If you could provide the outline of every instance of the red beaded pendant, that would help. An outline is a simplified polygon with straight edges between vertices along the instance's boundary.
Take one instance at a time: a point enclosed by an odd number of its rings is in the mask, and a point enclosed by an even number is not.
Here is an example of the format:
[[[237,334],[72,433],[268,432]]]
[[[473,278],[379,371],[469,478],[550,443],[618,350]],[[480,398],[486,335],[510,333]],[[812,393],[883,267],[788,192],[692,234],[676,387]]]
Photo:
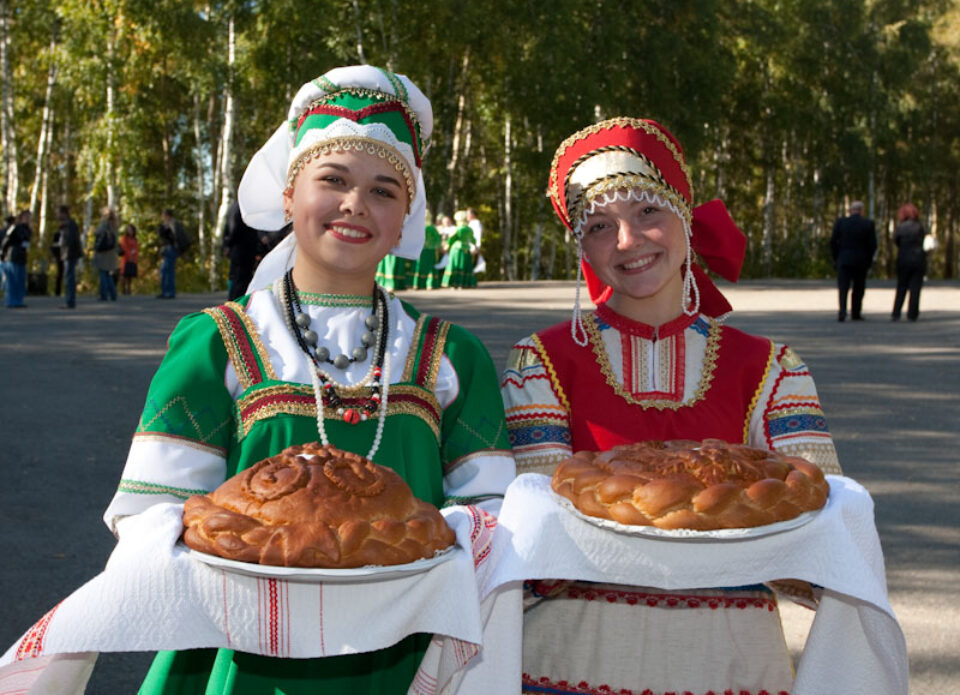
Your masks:
[[[342,417],[343,421],[349,424],[354,425],[360,422],[361,416],[359,412],[353,408],[349,408],[344,411]]]

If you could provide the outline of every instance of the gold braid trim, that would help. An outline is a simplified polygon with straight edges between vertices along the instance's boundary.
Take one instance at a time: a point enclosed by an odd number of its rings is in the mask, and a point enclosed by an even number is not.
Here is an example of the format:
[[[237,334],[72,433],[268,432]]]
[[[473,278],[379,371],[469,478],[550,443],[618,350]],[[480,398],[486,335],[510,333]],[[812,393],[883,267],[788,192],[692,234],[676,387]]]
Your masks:
[[[571,178],[580,165],[596,156],[605,152],[627,152],[640,159],[647,171],[629,171],[611,172],[592,182],[578,195],[571,200],[566,200],[566,208],[572,224],[577,223],[582,217],[585,209],[599,197],[609,191],[623,189],[636,188],[648,190],[672,203],[690,224],[692,220],[691,205],[674,186],[669,183],[660,170],[649,157],[632,147],[611,145],[597,148],[581,156],[569,167],[564,180],[564,190],[568,190]]]
[[[256,422],[284,414],[316,418],[317,412],[312,387],[305,385],[282,384],[257,390],[245,396],[237,403],[241,439],[247,436]],[[416,416],[423,420],[439,440],[440,434],[438,421],[428,407],[405,400],[396,400],[389,399],[387,409],[386,417],[403,414]],[[390,394],[400,396],[405,394],[413,395],[430,403],[436,408],[435,412],[440,412],[441,408],[433,395],[416,386],[403,384],[391,384]],[[239,418],[239,413],[252,402],[275,395],[295,395],[304,396],[303,400],[295,401],[264,403],[243,418]],[[370,387],[361,386],[339,389],[340,394],[350,397],[364,397],[370,394]],[[340,417],[335,408],[324,407],[324,418],[339,421]]]
[[[401,382],[411,382],[413,378],[414,370],[416,364],[418,351],[415,347],[419,345],[423,330],[425,329],[429,316],[425,314],[421,314],[416,322],[403,372],[401,378]]]
[[[694,198],[691,176],[684,158],[673,143],[661,130],[642,120],[628,117],[619,117],[597,123],[580,130],[563,141],[556,151],[550,170],[551,178],[548,196],[553,198],[558,204],[560,203],[559,186],[557,179],[557,169],[560,159],[568,148],[572,147],[576,143],[594,134],[620,126],[626,126],[636,128],[656,137],[671,153],[683,172],[690,188],[691,205]],[[567,219],[568,225],[572,225],[572,220]]]
[[[770,340],[770,348],[763,374],[759,382],[746,412],[742,440],[745,443],[749,441],[749,428],[752,414],[759,400],[769,375],[775,356],[775,344]]]
[[[353,151],[364,152],[372,156],[387,160],[404,179],[408,195],[407,206],[408,212],[415,196],[415,182],[405,158],[395,149],[389,145],[373,138],[360,136],[340,136],[317,143],[307,148],[290,164],[287,175],[286,188],[291,190],[298,174],[307,163],[319,156],[328,155],[334,152],[348,152]]]
[[[678,410],[683,407],[691,406],[703,399],[713,380],[721,334],[721,325],[712,319],[708,318],[710,324],[700,380],[692,398],[684,403],[662,399],[639,399],[623,387],[617,378],[607,355],[600,332],[596,325],[596,313],[592,311],[590,316],[583,323],[598,364],[608,384],[615,393],[632,405],[638,405],[644,409],[653,408],[660,410]]]
[[[429,362],[425,382],[420,385],[432,393],[435,392],[435,386],[437,377],[444,353],[445,344],[451,323],[441,320],[436,331],[432,352],[429,356]]]
[[[512,450],[484,449],[485,450],[476,451],[458,458],[450,462],[444,466],[444,475],[448,474],[453,470],[473,459],[480,457],[495,456],[514,457]]]
[[[202,311],[212,317],[217,325],[224,345],[242,387],[246,389],[252,386],[252,380],[245,367],[245,362],[239,350],[240,341],[248,337],[252,348],[258,357],[263,373],[264,379],[276,380],[277,378],[265,348],[254,324],[241,305],[235,302],[229,302],[221,307],[206,308]],[[234,331],[224,312],[223,307],[228,307],[234,311],[246,330],[246,336],[235,335]]]
[[[530,337],[535,344],[542,360],[543,365],[547,371],[555,391],[568,415],[571,411],[570,403],[566,396],[554,367],[545,348],[537,335],[534,334]]]

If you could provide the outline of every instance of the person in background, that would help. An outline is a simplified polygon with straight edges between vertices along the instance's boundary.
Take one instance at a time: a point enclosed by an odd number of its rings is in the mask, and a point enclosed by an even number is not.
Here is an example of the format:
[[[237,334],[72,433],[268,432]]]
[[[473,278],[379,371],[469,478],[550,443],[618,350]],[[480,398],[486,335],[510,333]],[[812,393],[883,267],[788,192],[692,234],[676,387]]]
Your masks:
[[[6,286],[5,305],[9,308],[26,308],[25,300],[27,276],[26,267],[32,231],[30,225],[32,218],[32,213],[28,210],[23,210],[17,215],[15,224],[9,228],[0,245],[0,257],[3,263]]]
[[[909,295],[907,318],[911,321],[917,321],[919,314],[920,293],[927,268],[927,262],[924,242],[927,233],[919,219],[919,210],[911,203],[907,203],[898,210],[899,223],[895,231],[894,240],[898,250],[896,265],[897,277],[897,284],[891,319],[895,321],[900,320],[902,307],[908,291]]]
[[[850,204],[850,215],[837,219],[834,225],[830,243],[831,253],[837,272],[839,299],[838,321],[843,322],[847,315],[847,298],[852,283],[852,294],[850,300],[850,318],[855,321],[863,320],[862,307],[867,273],[873,261],[873,257],[877,247],[877,241],[874,221],[863,216],[864,204],[858,200]]]
[[[116,270],[118,255],[117,249],[118,239],[118,224],[115,211],[109,207],[103,207],[101,214],[101,219],[94,233],[94,257],[93,262],[98,271],[99,283],[98,301],[104,301],[108,300],[117,301],[117,290],[113,275]]]
[[[120,239],[122,266],[122,293],[125,295],[130,295],[132,291],[132,282],[138,275],[139,251],[139,242],[137,238],[137,230],[134,225],[128,223],[124,228],[124,232]]]
[[[257,261],[258,241],[259,231],[252,228],[243,221],[239,201],[235,199],[229,209],[226,217],[223,235],[223,251],[229,261],[228,300],[234,300],[244,295],[253,276]]]
[[[16,217],[12,215],[9,215],[5,217],[3,225],[0,229],[0,244],[1,246],[7,234],[15,225],[16,221]],[[6,287],[6,278],[5,263],[2,259],[2,254],[0,254],[0,291],[5,293]]]
[[[64,267],[64,296],[65,302],[62,308],[71,309],[76,308],[76,270],[79,259],[83,256],[83,251],[78,224],[71,218],[68,205],[60,205],[58,209],[58,217],[59,225],[58,230],[61,256]]]
[[[441,284],[443,288],[469,288],[476,287],[477,283],[476,276],[473,271],[474,267],[474,256],[476,248],[473,231],[468,224],[467,213],[459,210],[454,217],[457,227],[453,234],[447,240],[449,257],[443,273]]]
[[[178,244],[180,239],[185,235],[182,224],[175,216],[173,210],[168,208],[162,212],[162,222],[158,229],[158,235],[161,241],[160,293],[156,298],[165,299],[173,299],[176,295],[176,262],[179,255]]]
[[[434,225],[428,223],[425,228],[425,237],[423,249],[418,260],[413,266],[413,280],[410,288],[417,289],[433,289],[439,286],[438,272],[435,266],[439,260],[439,254],[442,244],[440,233]],[[429,223],[430,217],[429,213],[426,218]]]
[[[49,249],[56,271],[54,293],[55,296],[59,297],[62,291],[64,271],[64,266],[61,229],[59,228],[54,231]]]
[[[473,208],[467,208],[467,223],[473,231],[474,241],[478,254],[480,253],[482,241],[483,226],[476,213]]]
[[[841,471],[811,375],[801,358],[787,346],[737,330],[721,320],[732,308],[694,259],[701,251],[710,269],[736,281],[747,242],[719,199],[694,207],[686,162],[678,141],[661,124],[645,119],[615,118],[578,131],[559,146],[550,170],[549,191],[557,215],[572,234],[596,311],[581,314],[578,290],[573,319],[535,333],[514,345],[501,384],[518,471],[551,474],[557,463],[580,451],[600,451],[645,440],[698,440],[716,438],[807,458],[829,474]],[[562,581],[533,581],[525,598],[522,691],[534,693],[787,693],[794,675],[772,590],[763,585],[682,590]],[[601,600],[602,591],[626,597],[615,601]],[[737,605],[764,606],[744,611]]]

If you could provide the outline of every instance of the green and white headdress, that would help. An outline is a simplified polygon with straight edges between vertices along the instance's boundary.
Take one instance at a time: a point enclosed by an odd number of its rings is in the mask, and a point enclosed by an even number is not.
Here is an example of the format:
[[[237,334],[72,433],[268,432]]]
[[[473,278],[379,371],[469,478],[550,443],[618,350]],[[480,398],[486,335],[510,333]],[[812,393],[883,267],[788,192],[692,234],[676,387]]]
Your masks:
[[[257,229],[277,230],[286,225],[282,197],[304,164],[320,154],[336,151],[362,151],[384,159],[394,166],[407,186],[408,207],[400,242],[390,253],[410,259],[419,258],[424,236],[426,201],[421,171],[422,161],[432,132],[433,118],[430,102],[408,78],[374,66],[360,65],[334,69],[302,86],[291,103],[286,122],[280,126],[251,160],[240,183],[238,197],[244,222]]]

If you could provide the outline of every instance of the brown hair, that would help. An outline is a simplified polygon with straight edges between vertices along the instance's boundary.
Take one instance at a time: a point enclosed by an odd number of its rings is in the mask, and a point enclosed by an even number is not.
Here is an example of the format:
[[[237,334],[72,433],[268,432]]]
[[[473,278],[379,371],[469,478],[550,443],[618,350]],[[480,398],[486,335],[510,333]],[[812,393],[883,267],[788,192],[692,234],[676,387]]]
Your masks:
[[[906,203],[899,208],[898,213],[898,221],[902,222],[908,219],[919,220],[919,212],[916,206],[911,203]]]

